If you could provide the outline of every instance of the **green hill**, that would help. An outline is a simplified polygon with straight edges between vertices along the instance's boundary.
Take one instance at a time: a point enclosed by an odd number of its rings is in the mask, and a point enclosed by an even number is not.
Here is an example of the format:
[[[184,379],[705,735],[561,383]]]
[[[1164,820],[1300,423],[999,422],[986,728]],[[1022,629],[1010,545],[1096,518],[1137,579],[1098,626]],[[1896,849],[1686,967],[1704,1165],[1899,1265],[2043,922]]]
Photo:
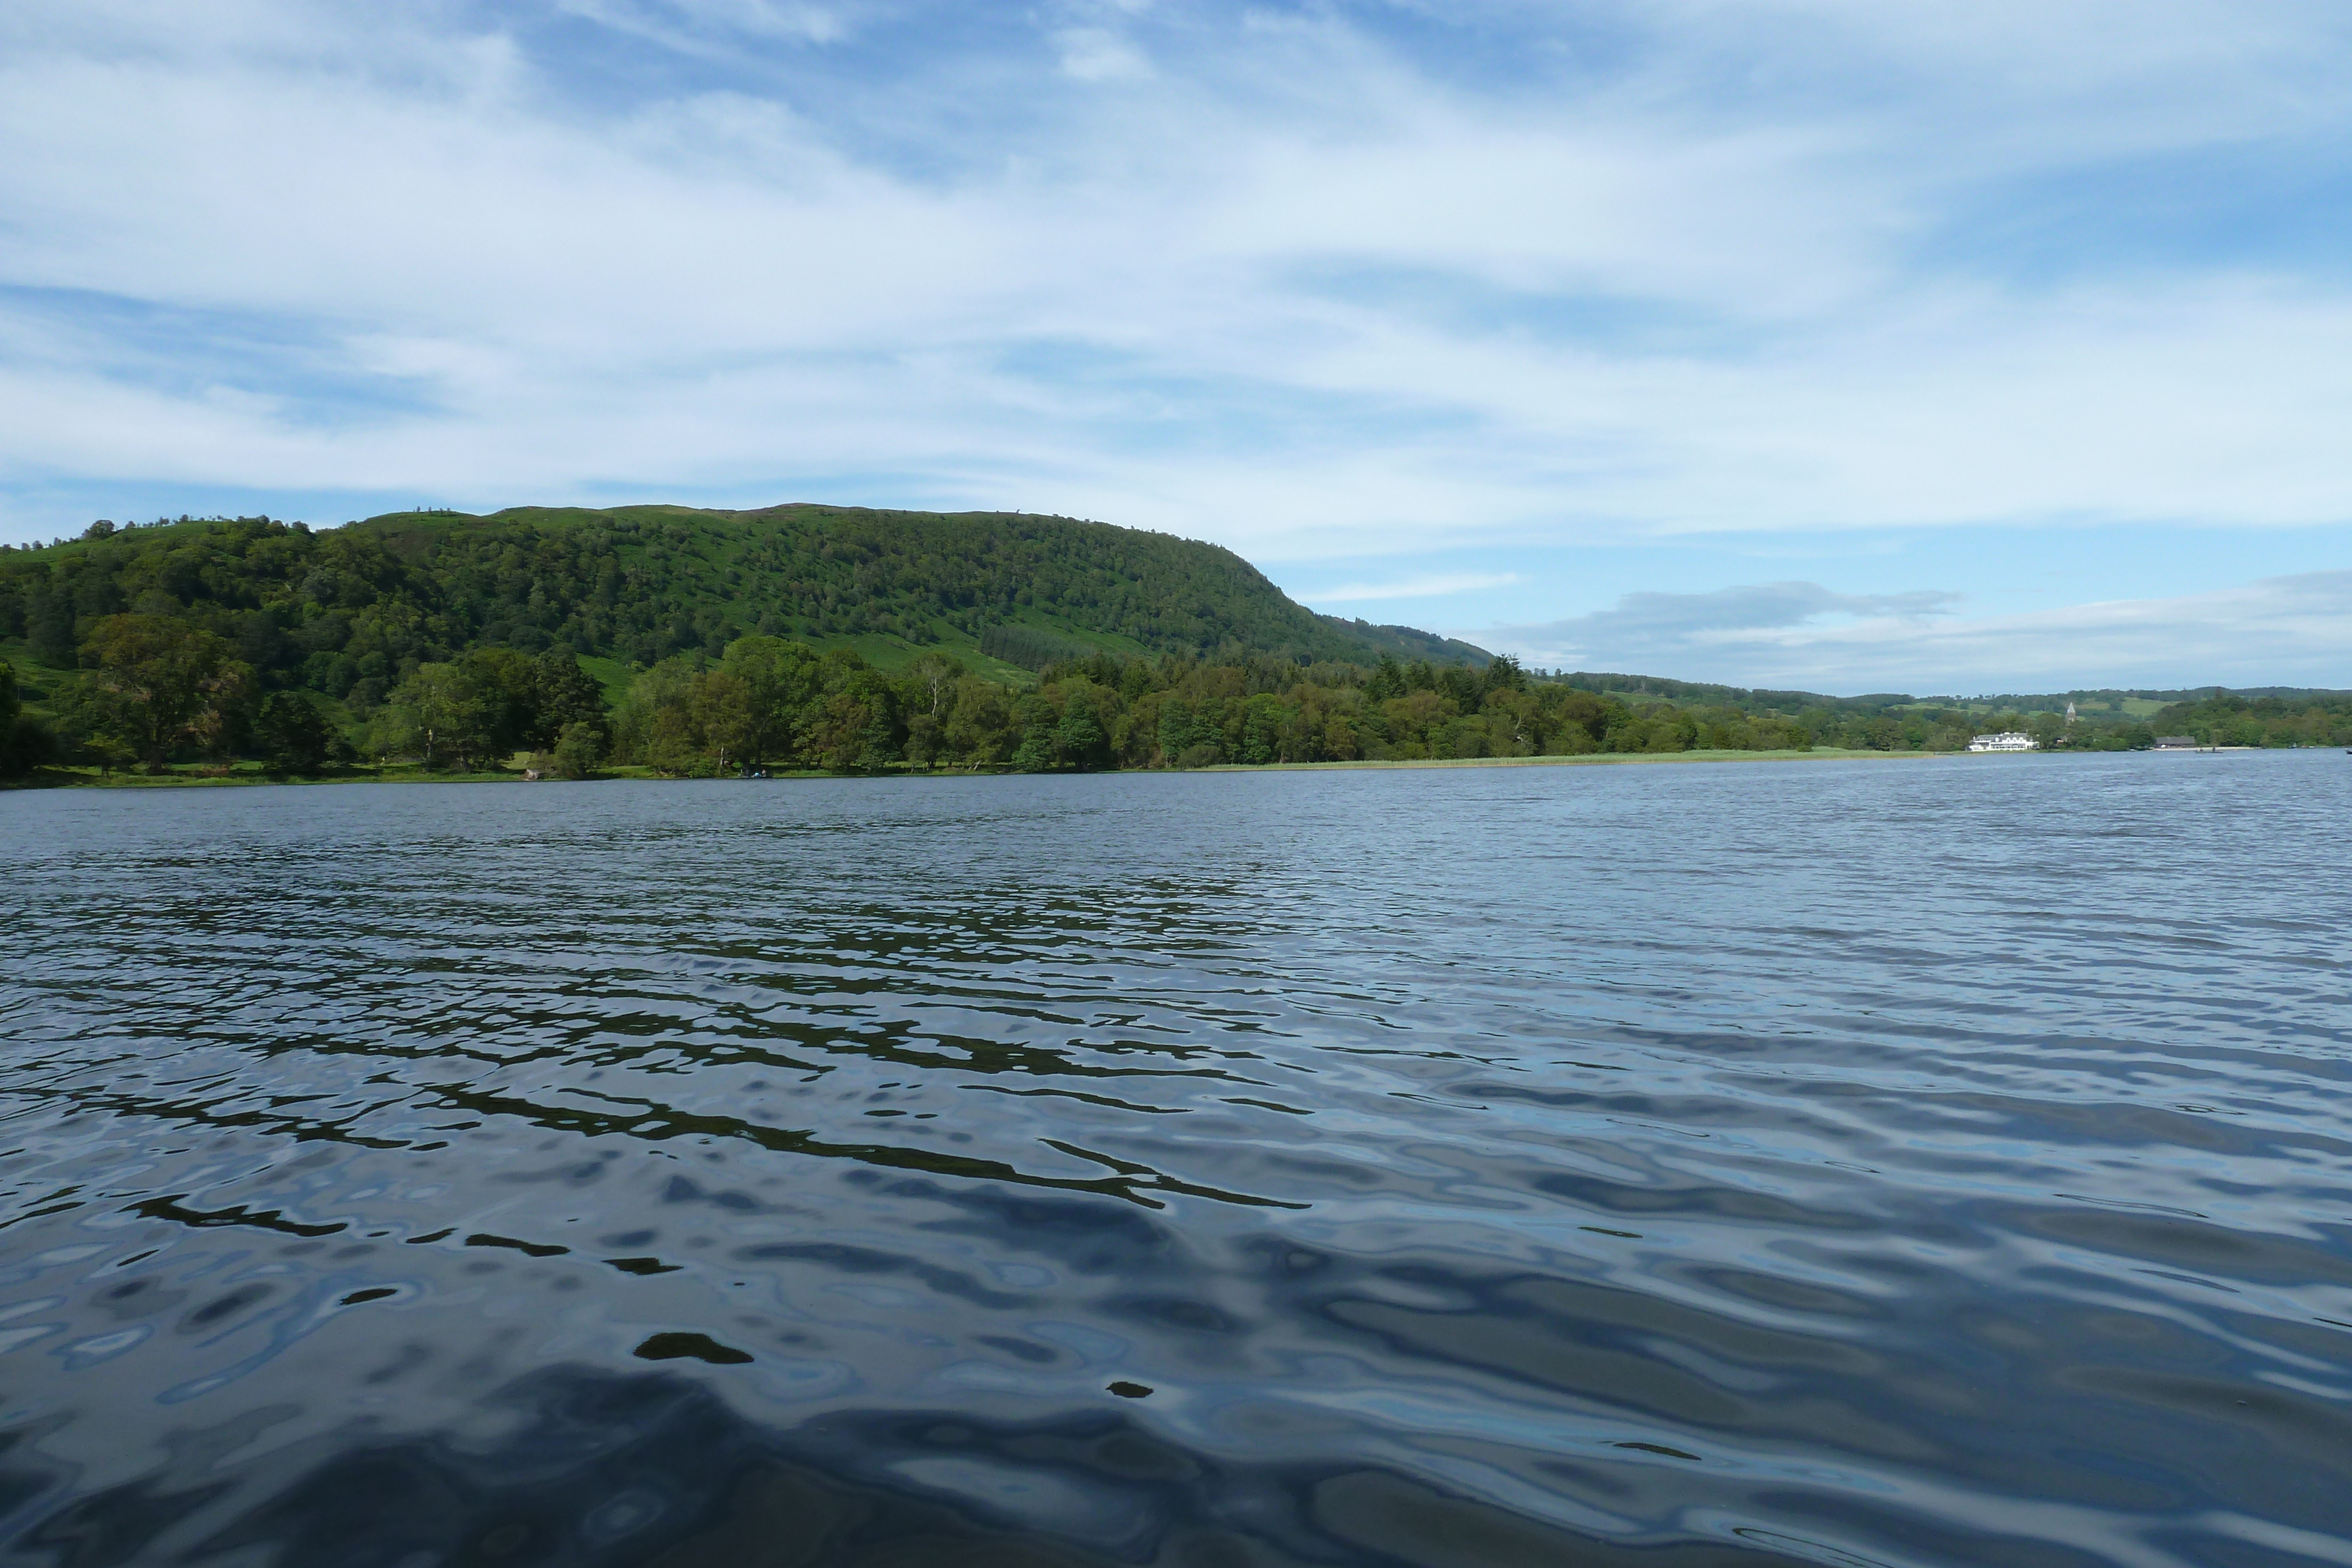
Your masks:
[[[1335,620],[1300,608],[1231,551],[1155,534],[1020,514],[940,515],[797,507],[739,513],[649,506],[604,511],[520,509],[483,517],[415,511],[318,531],[266,518],[180,519],[0,553],[0,778],[65,779],[143,764],[147,779],[193,767],[204,778],[350,774],[360,760],[447,773],[528,766],[579,778],[609,765],[668,774],[956,768],[1045,769],[1708,750],[1958,750],[1981,729],[2025,729],[2049,747],[2124,749],[2181,733],[2212,745],[2352,745],[2352,695],[2294,690],[2075,693],[2065,698],[1842,697],[1591,672],[1529,676],[1512,660],[1417,631]]]
[[[1900,693],[1840,696],[1802,691],[1743,688],[1656,676],[1589,672],[1538,672],[1533,679],[1606,696],[1637,713],[1738,716],[1752,721],[1784,719],[1801,725],[1819,743],[1864,748],[1963,746],[1970,735],[1987,730],[2028,730],[2045,747],[2106,749],[2148,747],[2157,734],[2187,734],[2203,744],[2257,746],[2331,746],[2352,742],[2352,691],[2305,687],[2082,688],[2062,693],[1916,697]]]
[[[732,639],[755,632],[856,650],[877,667],[894,669],[932,648],[1007,678],[1072,653],[1374,662],[1384,652],[1444,663],[1484,664],[1485,651],[1422,632],[1324,618],[1295,603],[1239,556],[1220,547],[1093,522],[1017,514],[942,514],[797,505],[744,512],[651,505],[604,509],[518,507],[486,516],[409,511],[318,531],[266,518],[188,520],[103,531],[44,548],[0,551],[0,639],[25,638],[36,658],[61,665],[96,619],[141,607],[194,620],[236,643],[240,657],[271,681],[368,705],[401,678],[404,668],[484,646],[575,649],[607,681],[683,651],[718,654]]]
[[[1359,619],[1348,619],[1318,614],[1318,619],[1343,636],[1361,645],[1373,655],[1387,654],[1402,662],[1419,660],[1436,664],[1465,664],[1482,667],[1494,656],[1486,650],[1465,642],[1404,626],[1373,624]]]

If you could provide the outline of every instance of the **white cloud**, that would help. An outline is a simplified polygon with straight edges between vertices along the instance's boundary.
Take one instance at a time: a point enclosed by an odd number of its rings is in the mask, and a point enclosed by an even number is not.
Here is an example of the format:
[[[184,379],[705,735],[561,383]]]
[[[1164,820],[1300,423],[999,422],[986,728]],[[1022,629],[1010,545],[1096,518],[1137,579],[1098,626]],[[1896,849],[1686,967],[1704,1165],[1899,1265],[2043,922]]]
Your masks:
[[[554,0],[555,9],[690,53],[702,54],[729,35],[821,44],[835,42],[847,35],[848,26],[836,9],[811,5],[781,3],[777,0]]]
[[[1350,583],[1299,594],[1300,601],[1308,604],[1339,603],[1412,598],[1441,597],[1507,585],[1522,580],[1517,573],[1438,573],[1386,582]]]
[[[1055,38],[1062,71],[1078,80],[1090,82],[1139,79],[1151,74],[1149,61],[1129,41],[1107,28],[1079,27],[1063,30]]]
[[[1982,690],[2043,691],[2106,686],[2174,687],[2210,683],[2352,686],[2352,570],[2287,575],[2201,594],[2089,603],[2026,614],[1967,616],[1954,612],[1954,594],[1842,596],[1807,583],[1781,583],[1693,595],[1634,594],[1617,609],[1549,625],[1495,628],[1455,633],[1538,665],[1664,674],[1757,686],[1843,692],[1907,690],[1951,695]]]
[[[1557,8],[1488,5],[1481,19],[1527,40],[1495,81],[1337,7],[1297,17],[1051,7],[1013,47],[827,71],[906,15],[743,0],[565,0],[575,15],[701,64],[606,93],[525,26],[532,8],[336,11],[258,0],[164,12],[121,0],[28,0],[0,18],[0,487],[82,478],[415,491],[497,502],[686,490],[761,502],[853,474],[887,476],[913,502],[1027,505],[1216,538],[1267,561],[1426,551],[1461,541],[1575,543],[1706,533],[2116,518],[2294,525],[2352,517],[2338,451],[2352,407],[2352,287],[2295,254],[2065,256],[2043,276],[1975,260],[1973,225],[2019,182],[2099,176],[2105,159],[2243,151],[2323,163],[2352,113],[2335,91],[2352,50],[2337,14],[2281,1],[1869,5],[1855,0],[1711,0],[1591,8],[1607,47],[1550,47]],[[170,348],[85,314],[79,300],[220,319],[285,350]],[[0,530],[28,534],[62,519],[6,516]]]

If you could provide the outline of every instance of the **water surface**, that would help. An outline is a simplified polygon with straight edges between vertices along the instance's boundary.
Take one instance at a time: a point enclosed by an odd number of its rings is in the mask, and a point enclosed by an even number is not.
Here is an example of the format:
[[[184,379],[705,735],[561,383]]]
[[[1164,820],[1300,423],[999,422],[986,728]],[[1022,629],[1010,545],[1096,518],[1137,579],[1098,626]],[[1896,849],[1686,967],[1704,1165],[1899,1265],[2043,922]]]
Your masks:
[[[2262,753],[1359,773],[24,793],[0,798],[9,881],[0,888],[0,1554],[23,1564],[818,1564],[2008,1565],[2352,1563],[2352,1139],[2347,1120],[2349,758]]]

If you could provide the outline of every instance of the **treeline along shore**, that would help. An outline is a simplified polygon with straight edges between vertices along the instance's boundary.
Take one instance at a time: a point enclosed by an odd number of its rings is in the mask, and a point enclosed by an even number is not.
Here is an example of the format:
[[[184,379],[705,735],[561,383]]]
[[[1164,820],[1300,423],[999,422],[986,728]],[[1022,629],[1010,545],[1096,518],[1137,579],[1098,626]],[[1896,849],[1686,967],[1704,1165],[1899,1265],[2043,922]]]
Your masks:
[[[467,518],[415,513],[317,532],[262,517],[96,526],[80,539],[0,553],[0,771],[18,781],[75,782],[117,776],[320,777],[394,771],[454,778],[522,769],[573,779],[618,770],[690,778],[765,771],[1060,770],[1724,752],[1961,750],[1983,730],[2024,729],[2053,748],[2126,748],[2180,733],[2208,744],[2352,744],[2352,695],[2337,693],[2084,694],[2071,721],[2047,697],[1997,703],[1740,690],[1631,676],[1547,674],[1430,633],[1315,616],[1227,552],[1150,534],[1055,519],[882,514],[805,507],[733,515],[661,508]]]

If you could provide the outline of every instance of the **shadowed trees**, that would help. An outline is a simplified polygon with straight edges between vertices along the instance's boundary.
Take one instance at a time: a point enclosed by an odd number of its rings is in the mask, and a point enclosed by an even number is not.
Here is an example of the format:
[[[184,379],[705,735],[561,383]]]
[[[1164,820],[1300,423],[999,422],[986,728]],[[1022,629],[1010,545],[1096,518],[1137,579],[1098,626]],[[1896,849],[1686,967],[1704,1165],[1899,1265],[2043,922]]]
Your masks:
[[[266,696],[257,711],[253,732],[265,762],[273,771],[301,774],[319,772],[330,755],[333,736],[326,716],[308,696],[296,692],[278,692]]]
[[[378,755],[415,755],[429,768],[472,768],[520,750],[552,748],[572,727],[585,727],[602,750],[604,717],[601,689],[570,650],[550,650],[534,659],[509,649],[488,647],[445,663],[421,664],[389,695],[372,728],[371,741]]]
[[[0,659],[0,778],[19,779],[52,758],[53,740],[48,729],[23,711],[15,666]]]
[[[1375,667],[1246,658],[1217,663],[1094,655],[1047,666],[1036,685],[1018,689],[971,675],[950,656],[931,653],[895,674],[878,670],[847,649],[823,653],[770,637],[740,638],[716,662],[695,655],[662,663],[640,675],[613,721],[613,756],[676,775],[721,775],[776,766],[848,772],[904,767],[1079,771],[1122,768],[1556,755],[1594,751],[1811,746],[1810,735],[1790,722],[1690,713],[1663,705],[1643,713],[1605,695],[1530,678],[1513,661],[1498,660],[1483,671],[1389,660]]]
[[[173,617],[137,612],[110,615],[99,621],[83,648],[97,672],[86,710],[94,728],[154,768],[183,745],[215,754],[229,741],[253,684],[253,673],[226,640]]]

